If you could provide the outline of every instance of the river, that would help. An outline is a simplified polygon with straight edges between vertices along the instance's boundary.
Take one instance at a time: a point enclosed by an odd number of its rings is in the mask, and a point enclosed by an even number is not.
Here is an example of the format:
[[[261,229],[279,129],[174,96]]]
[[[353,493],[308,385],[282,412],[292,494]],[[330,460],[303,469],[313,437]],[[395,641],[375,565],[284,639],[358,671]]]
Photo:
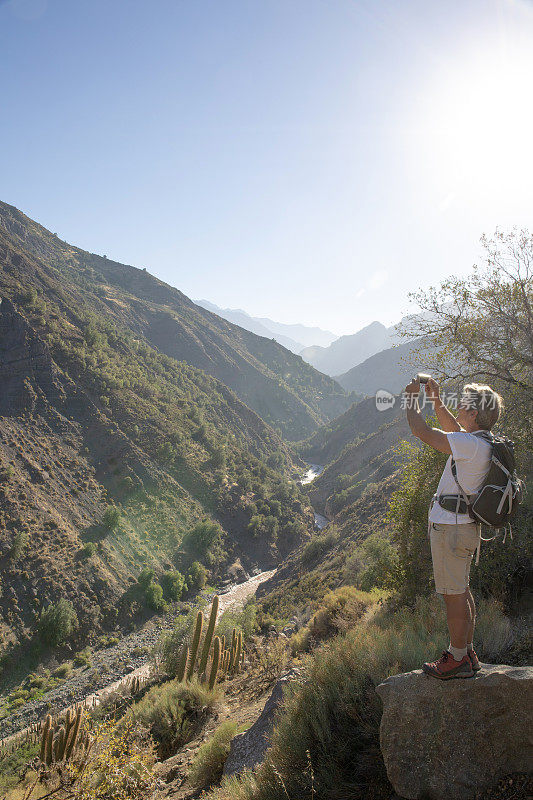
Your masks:
[[[308,469],[299,482],[303,485],[308,485],[325,470],[325,466],[316,464],[308,463]],[[314,511],[314,516],[315,526],[321,530],[329,523],[329,520],[324,516]]]

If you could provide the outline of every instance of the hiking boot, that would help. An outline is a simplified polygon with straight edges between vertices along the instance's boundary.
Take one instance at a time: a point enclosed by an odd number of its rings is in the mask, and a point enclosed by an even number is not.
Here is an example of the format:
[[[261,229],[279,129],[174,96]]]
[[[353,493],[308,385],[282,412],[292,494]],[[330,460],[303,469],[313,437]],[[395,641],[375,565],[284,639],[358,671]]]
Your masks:
[[[468,655],[463,657],[459,662],[455,661],[453,657],[449,651],[444,651],[440,659],[433,662],[428,662],[424,663],[422,668],[424,673],[441,680],[446,680],[458,678],[469,678],[474,676],[472,665]]]
[[[467,655],[470,660],[471,665],[474,672],[481,670],[481,665],[477,655],[473,648],[468,650]]]

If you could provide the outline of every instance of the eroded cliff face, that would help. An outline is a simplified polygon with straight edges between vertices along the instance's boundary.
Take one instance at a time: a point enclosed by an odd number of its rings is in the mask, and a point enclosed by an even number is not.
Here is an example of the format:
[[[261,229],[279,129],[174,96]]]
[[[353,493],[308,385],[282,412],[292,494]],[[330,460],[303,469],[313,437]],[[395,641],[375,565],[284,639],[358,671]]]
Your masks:
[[[65,394],[47,346],[29,325],[8,298],[0,298],[0,415],[18,414],[24,410],[34,410],[39,399],[64,400]]]

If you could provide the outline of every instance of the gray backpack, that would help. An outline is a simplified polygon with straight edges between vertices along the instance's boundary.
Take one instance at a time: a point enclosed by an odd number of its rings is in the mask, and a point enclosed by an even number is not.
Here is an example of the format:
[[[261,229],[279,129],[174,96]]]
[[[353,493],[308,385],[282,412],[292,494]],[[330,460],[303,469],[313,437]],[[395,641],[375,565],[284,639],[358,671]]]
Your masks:
[[[468,512],[474,521],[481,523],[496,529],[503,528],[509,524],[523,499],[524,483],[517,475],[514,451],[514,442],[504,437],[498,437],[484,430],[481,435],[492,447],[492,452],[489,470],[483,484],[476,495],[467,495],[460,485],[457,476],[457,467],[452,457],[451,468],[453,476],[467,504]]]

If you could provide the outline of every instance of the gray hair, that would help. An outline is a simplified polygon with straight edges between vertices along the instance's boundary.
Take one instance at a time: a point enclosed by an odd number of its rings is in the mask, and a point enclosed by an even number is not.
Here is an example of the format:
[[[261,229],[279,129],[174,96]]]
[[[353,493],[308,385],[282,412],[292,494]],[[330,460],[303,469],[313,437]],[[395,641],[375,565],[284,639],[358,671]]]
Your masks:
[[[464,386],[462,397],[462,401],[467,408],[477,411],[476,421],[480,429],[489,430],[495,425],[503,411],[504,404],[501,395],[489,386],[472,383]]]

